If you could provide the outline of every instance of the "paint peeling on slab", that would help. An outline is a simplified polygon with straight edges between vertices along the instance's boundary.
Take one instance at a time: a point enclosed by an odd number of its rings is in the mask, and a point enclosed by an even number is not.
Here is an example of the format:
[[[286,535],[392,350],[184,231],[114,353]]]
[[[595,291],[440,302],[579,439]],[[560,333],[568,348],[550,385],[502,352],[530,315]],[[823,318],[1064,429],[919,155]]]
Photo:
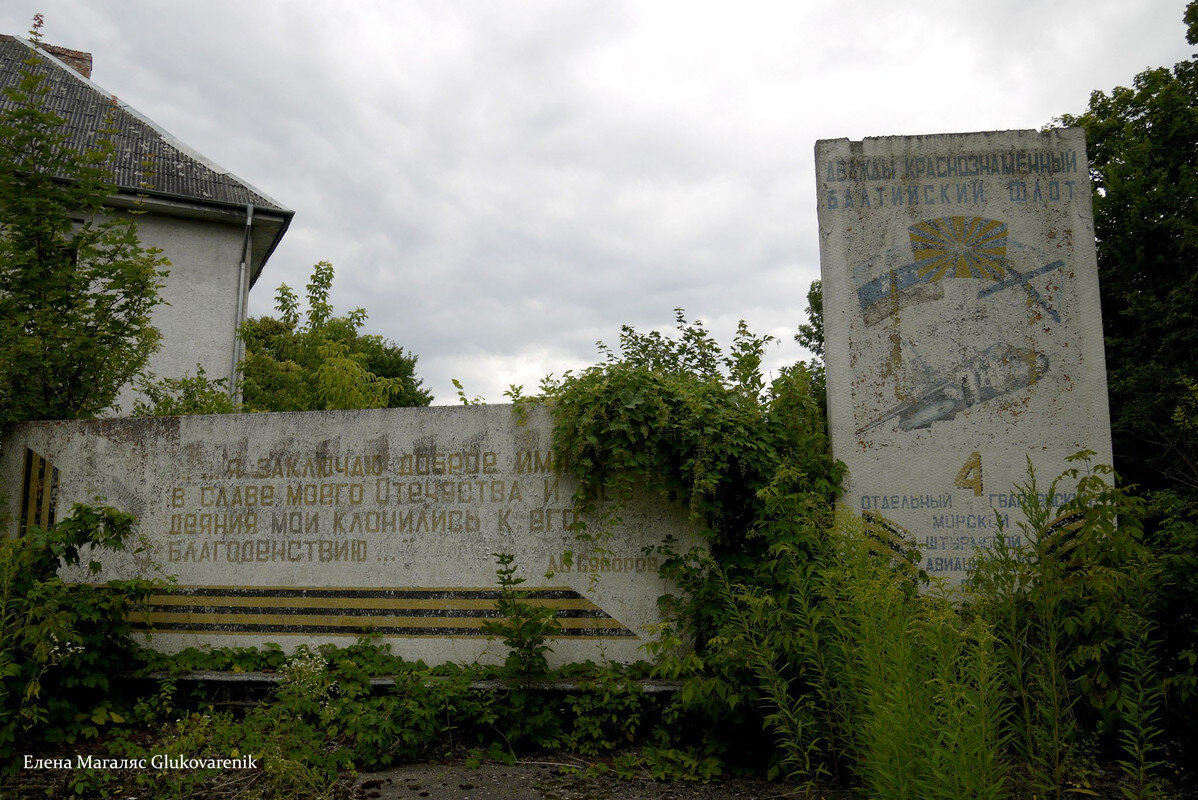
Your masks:
[[[819,141],[815,147],[825,317],[827,378],[833,450],[850,470],[842,504],[878,518],[916,540],[928,573],[957,583],[966,577],[976,549],[992,542],[1002,520],[1008,537],[1017,542],[1019,513],[1011,490],[1025,479],[1028,456],[1043,479],[1066,469],[1066,457],[1081,449],[1094,450],[1103,464],[1112,461],[1090,189],[1083,132],[1060,129]],[[1057,505],[1068,500],[1068,492],[1052,499]]]

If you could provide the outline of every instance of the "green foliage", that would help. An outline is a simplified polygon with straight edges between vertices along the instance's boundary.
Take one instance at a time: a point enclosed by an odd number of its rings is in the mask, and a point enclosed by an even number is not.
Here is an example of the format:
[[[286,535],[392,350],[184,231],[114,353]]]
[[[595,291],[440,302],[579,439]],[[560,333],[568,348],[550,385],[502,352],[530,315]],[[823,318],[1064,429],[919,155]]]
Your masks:
[[[133,537],[133,517],[109,507],[76,505],[70,516],[46,530],[34,526],[22,537],[0,537],[0,759],[8,760],[18,742],[72,742],[82,738],[95,738],[111,724],[125,721],[106,694],[113,674],[135,663],[125,613],[162,585],[148,580],[112,581],[102,586],[64,582],[57,574],[61,566],[79,566],[83,556],[92,559],[95,550],[124,551]],[[88,568],[93,574],[101,567],[97,561],[89,559]]]
[[[1129,480],[1151,489],[1162,488],[1180,479],[1196,490],[1198,479],[1194,459],[1198,438],[1178,426],[1172,415],[1186,392],[1185,380],[1198,378],[1198,323],[1193,310],[1198,307],[1198,236],[1198,56],[1172,67],[1151,69],[1136,75],[1131,87],[1118,87],[1110,92],[1094,91],[1085,114],[1062,116],[1062,123],[1085,128],[1094,193],[1094,211],[1116,465]],[[1192,25],[1198,4],[1190,2],[1185,15]]]
[[[650,728],[654,714],[653,703],[638,685],[623,676],[601,672],[595,679],[582,682],[581,691],[565,698],[569,709],[567,717],[574,723],[563,735],[562,744],[567,750],[586,756],[597,756],[634,745],[645,730]]]
[[[253,654],[249,649],[198,651],[159,657],[155,666],[176,674],[188,668],[241,667],[248,669],[277,665],[281,680],[270,701],[236,714],[215,710],[205,702],[196,707],[168,680],[159,693],[141,700],[124,725],[116,726],[102,746],[107,755],[135,759],[163,755],[193,758],[254,756],[260,766],[253,770],[78,770],[67,775],[65,791],[104,796],[131,794],[179,798],[201,795],[287,797],[327,797],[339,793],[338,777],[355,769],[382,769],[394,764],[453,750],[458,745],[473,749],[474,764],[486,757],[509,764],[538,750],[561,750],[587,757],[599,757],[649,739],[664,743],[668,737],[659,727],[662,703],[616,669],[581,665],[551,678],[571,681],[573,687],[477,684],[484,671],[447,665],[435,670],[403,661],[366,639],[348,647],[301,648],[287,657],[275,645]],[[671,777],[719,774],[719,762],[660,744],[641,757],[626,754],[621,761],[630,769],[643,767]],[[395,678],[391,687],[372,686],[371,679],[382,673]]]
[[[1165,765],[1162,759],[1162,730],[1158,719],[1162,701],[1162,690],[1160,676],[1152,649],[1152,624],[1146,617],[1136,617],[1135,626],[1129,633],[1131,640],[1121,658],[1121,695],[1118,708],[1121,719],[1120,743],[1123,756],[1118,761],[1127,781],[1121,788],[1127,800],[1140,800],[1162,796],[1159,775]]]
[[[617,773],[626,778],[643,778],[646,773],[650,779],[659,781],[676,780],[699,781],[711,781],[725,775],[723,762],[718,756],[700,749],[662,746],[645,747],[640,753],[627,753],[613,760]]]
[[[547,640],[561,630],[553,608],[528,602],[530,593],[516,589],[525,579],[514,576],[518,568],[514,563],[514,555],[507,553],[493,553],[500,567],[496,571],[500,588],[500,595],[496,602],[496,609],[499,619],[486,620],[481,628],[489,635],[501,638],[510,650],[505,665],[509,675],[527,680],[544,676],[548,670],[546,653],[552,650]]]
[[[1145,541],[1152,551],[1159,567],[1159,576],[1152,594],[1153,606],[1150,613],[1159,647],[1159,666],[1164,682],[1166,716],[1164,720],[1182,753],[1198,753],[1198,727],[1192,724],[1198,717],[1198,499],[1184,492],[1160,491],[1150,497],[1147,516],[1151,523],[1146,530]]]
[[[606,361],[584,371],[544,385],[541,401],[548,402],[555,416],[555,460],[579,480],[576,506],[587,515],[595,510],[600,497],[621,497],[637,484],[687,503],[694,518],[706,524],[714,547],[723,552],[739,551],[770,519],[761,490],[808,493],[830,501],[840,480],[841,468],[831,461],[819,402],[811,393],[809,377],[802,365],[784,370],[767,388],[760,370],[762,354],[771,337],[753,335],[742,322],[726,355],[700,322],[689,323],[678,309],[676,340],[654,331],[644,335],[627,326],[622,329],[619,352],[601,345]]]
[[[822,635],[827,649],[816,690],[830,713],[831,728],[846,752],[855,754],[853,767],[873,797],[1005,797],[1006,773],[1003,756],[1001,685],[989,627],[979,620],[967,625],[944,595],[919,593],[919,581],[906,558],[897,558],[863,525],[845,518],[838,522],[834,560],[819,576],[824,599],[819,623],[827,626]]]
[[[218,789],[229,794],[278,797],[330,798],[341,772],[350,767],[350,752],[339,746],[333,734],[325,729],[335,683],[330,678],[323,655],[302,649],[282,667],[283,679],[272,704],[252,708],[240,719],[230,713],[204,709],[160,725],[148,743],[145,737],[118,737],[110,743],[110,752],[128,759],[175,758],[234,758],[252,755],[257,766],[253,769],[170,769],[74,773],[69,786],[76,793],[98,790],[102,794],[120,794],[123,780],[157,798],[187,798],[206,790]]]
[[[249,318],[239,332],[246,345],[242,388],[244,407],[252,411],[291,411],[418,406],[428,405],[432,400],[415,376],[416,358],[382,337],[359,332],[366,319],[366,310],[359,308],[341,317],[334,316],[329,297],[334,274],[333,265],[322,261],[315,265],[306,291],[308,310],[301,323],[298,298],[287,285],[280,285],[275,302],[279,317]]]
[[[137,376],[159,344],[159,333],[150,323],[150,311],[162,301],[158,295],[167,262],[155,249],[140,246],[135,216],[106,211],[104,202],[116,192],[109,163],[114,149],[109,128],[98,130],[94,144],[81,152],[72,148],[63,118],[49,109],[42,59],[32,54],[20,68],[20,83],[4,91],[9,104],[0,111],[0,422],[89,417],[112,407],[121,387]]]
[[[1143,488],[1148,504],[1145,541],[1154,552],[1161,571],[1148,615],[1159,639],[1166,712],[1162,721],[1193,769],[1198,769],[1198,729],[1192,723],[1198,712],[1198,659],[1193,642],[1198,641],[1198,486],[1198,419],[1195,389],[1198,384],[1198,304],[1198,245],[1198,56],[1172,66],[1147,70],[1134,77],[1131,86],[1093,92],[1085,114],[1063,116],[1060,122],[1085,128],[1090,160],[1114,451],[1120,474]],[[1198,45],[1198,0],[1186,5],[1187,42]]]
[[[814,395],[811,374],[803,364],[782,370],[768,386],[759,366],[770,338],[753,335],[742,322],[727,353],[710,336],[701,322],[688,322],[679,309],[675,337],[623,327],[618,351],[601,345],[605,361],[582,372],[543,382],[541,398],[518,398],[518,403],[547,402],[555,417],[555,462],[579,479],[575,505],[588,526],[581,534],[599,538],[634,487],[682,502],[704,527],[714,561],[698,550],[681,554],[671,542],[662,548],[663,572],[681,591],[661,600],[670,621],[654,651],[668,658],[660,672],[667,677],[689,676],[680,694],[676,725],[695,734],[668,743],[667,749],[702,753],[696,764],[723,758],[764,758],[771,751],[762,741],[760,708],[773,697],[775,721],[794,730],[807,724],[801,692],[785,695],[779,675],[755,676],[750,665],[765,666],[775,640],[744,647],[742,612],[720,595],[729,585],[755,587],[764,603],[790,607],[793,586],[784,576],[790,566],[814,561],[826,550],[832,503],[844,467],[831,460],[820,397]],[[787,751],[790,766],[805,761],[806,743]],[[785,627],[776,635],[786,641],[794,629]]]
[[[138,387],[139,398],[133,406],[133,416],[162,416],[235,413],[240,410],[229,394],[228,382],[226,378],[209,379],[202,365],[197,362],[195,375],[188,375],[178,378],[167,378],[155,381],[143,380]]]
[[[820,719],[814,696],[809,692],[812,672],[803,656],[816,655],[811,646],[810,574],[796,558],[790,566],[795,591],[789,599],[739,584],[733,586],[716,564],[712,566],[721,600],[729,610],[730,622],[709,644],[722,658],[734,663],[740,662],[751,671],[760,692],[760,701],[766,713],[762,723],[773,731],[781,754],[780,769],[788,775],[817,776],[825,773],[820,746],[829,734]],[[725,694],[723,699],[733,708],[740,699],[736,695]],[[793,557],[793,550],[780,550]]]
[[[1003,676],[1013,701],[1011,737],[1015,753],[1028,767],[1033,790],[1059,797],[1068,787],[1088,730],[1108,740],[1133,734],[1145,758],[1152,739],[1146,727],[1156,710],[1142,705],[1155,696],[1142,669],[1132,674],[1138,684],[1121,679],[1129,659],[1142,665],[1149,658],[1143,620],[1157,572],[1151,553],[1141,542],[1140,501],[1108,482],[1110,467],[1070,468],[1041,492],[1029,463],[1029,480],[1015,491],[1023,514],[1018,545],[1004,531],[978,563],[971,577],[971,611],[991,625],[998,637]],[[1077,483],[1074,497],[1058,509],[1051,504],[1061,480]],[[1086,464],[1092,453],[1080,453],[1071,459]]]
[[[262,648],[249,647],[239,648],[187,648],[175,654],[151,656],[148,665],[151,669],[167,670],[180,674],[193,670],[210,670],[236,672],[265,671],[273,672],[279,670],[286,662],[286,655],[277,643],[268,643]]]
[[[282,680],[269,703],[254,707],[239,716],[205,707],[158,725],[148,736],[118,737],[109,744],[109,752],[128,758],[148,758],[157,754],[192,758],[254,756],[260,766],[251,770],[153,770],[95,775],[75,776],[73,790],[93,789],[93,783],[115,795],[118,781],[127,781],[157,797],[187,797],[206,790],[253,796],[321,798],[333,796],[340,776],[357,765],[378,769],[402,759],[411,759],[451,738],[454,723],[479,712],[479,704],[471,701],[465,675],[429,681],[424,674],[409,671],[398,675],[393,691],[381,694],[373,693],[368,672],[357,665],[360,658],[368,662],[387,659],[383,650],[362,642],[350,648],[301,648],[278,664]],[[271,663],[276,662],[277,647],[264,654]]]
[[[812,282],[808,290],[806,312],[808,321],[800,324],[794,337],[797,342],[812,352],[816,357],[806,364],[811,376],[814,395],[822,401],[826,416],[826,391],[824,358],[825,350],[824,314],[822,292],[822,281],[817,280]]]
[[[516,402],[548,402],[555,415],[555,458],[580,479],[576,506],[592,526],[635,484],[683,501],[708,529],[710,555],[664,548],[664,572],[682,591],[662,605],[673,616],[656,647],[663,676],[684,678],[671,725],[691,731],[690,740],[673,738],[666,750],[703,753],[725,764],[771,751],[772,770],[798,777],[835,777],[859,781],[876,797],[1004,797],[1027,778],[1030,792],[1057,794],[1083,786],[1082,751],[1095,745],[1120,753],[1129,793],[1150,795],[1159,758],[1161,685],[1154,672],[1153,642],[1141,634],[1158,564],[1142,541],[1142,503],[1109,482],[1110,467],[1072,468],[1057,480],[1077,485],[1073,500],[1061,509],[1045,506],[1033,475],[1019,492],[1027,519],[1022,528],[1025,549],[1007,530],[980,564],[964,612],[948,593],[923,592],[917,552],[872,522],[833,521],[830,504],[842,469],[829,458],[821,411],[805,368],[786,369],[767,389],[758,369],[765,340],[740,329],[728,356],[679,312],[676,337],[624,329],[619,353],[604,347],[604,363],[543,385],[544,397]],[[775,748],[758,747],[754,729],[768,731]]]
[[[805,310],[809,322],[800,324],[794,338],[799,343],[808,349],[819,359],[823,358],[825,350],[824,318],[822,292],[822,281],[812,281],[807,294],[807,306]]]
[[[786,545],[775,549],[780,562],[779,585],[767,589],[729,582],[714,569],[735,622],[710,643],[721,659],[746,663],[759,685],[765,724],[773,731],[781,757],[779,768],[789,776],[806,779],[847,771],[863,783],[872,798],[1005,797],[1006,777],[999,723],[1002,717],[1001,687],[992,633],[980,620],[967,625],[946,598],[919,593],[919,576],[909,559],[878,543],[880,534],[844,516],[829,532],[828,557],[815,564]]]
[[[466,393],[463,385],[458,379],[454,378],[451,381],[456,391],[456,395],[460,404],[468,406],[475,405],[485,405],[485,401],[483,397],[477,394],[473,398],[469,398]]]

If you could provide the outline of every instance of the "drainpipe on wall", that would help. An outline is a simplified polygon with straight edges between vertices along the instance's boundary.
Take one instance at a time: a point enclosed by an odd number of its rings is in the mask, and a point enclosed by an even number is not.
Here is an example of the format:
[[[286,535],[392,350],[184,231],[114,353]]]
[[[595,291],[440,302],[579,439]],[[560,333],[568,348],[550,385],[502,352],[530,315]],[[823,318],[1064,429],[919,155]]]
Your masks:
[[[246,220],[241,261],[237,286],[237,308],[235,322],[235,336],[229,380],[229,394],[235,405],[241,401],[241,395],[239,365],[243,357],[244,343],[237,333],[244,322],[248,290],[246,286],[247,268],[251,253],[251,235],[254,204],[246,203]]]

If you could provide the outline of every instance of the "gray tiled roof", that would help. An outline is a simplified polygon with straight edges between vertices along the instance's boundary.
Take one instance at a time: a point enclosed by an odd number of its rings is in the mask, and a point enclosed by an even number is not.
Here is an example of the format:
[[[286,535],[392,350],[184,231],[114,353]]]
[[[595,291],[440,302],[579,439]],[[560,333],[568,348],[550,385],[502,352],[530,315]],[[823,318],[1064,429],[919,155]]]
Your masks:
[[[115,182],[121,190],[169,197],[206,204],[241,206],[251,202],[259,210],[279,212],[289,217],[292,212],[235,176],[186,147],[140,114],[46,53],[38,51],[44,62],[34,68],[46,75],[49,92],[45,97],[46,108],[65,118],[74,148],[83,149],[94,143],[96,129],[104,124],[106,115],[112,113],[115,132],[112,138],[116,146],[114,169]],[[24,40],[0,34],[0,89],[16,85],[32,47]],[[142,171],[141,164],[152,154],[154,167],[148,178]],[[0,107],[10,106],[12,101],[0,93]]]

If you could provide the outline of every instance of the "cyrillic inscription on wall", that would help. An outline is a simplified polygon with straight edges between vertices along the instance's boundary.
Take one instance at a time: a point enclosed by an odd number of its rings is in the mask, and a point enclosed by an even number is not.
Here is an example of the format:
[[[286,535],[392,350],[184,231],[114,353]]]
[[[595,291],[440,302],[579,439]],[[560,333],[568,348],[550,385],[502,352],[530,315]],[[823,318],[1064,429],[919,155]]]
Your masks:
[[[522,426],[509,406],[492,406],[34,423],[19,426],[4,440],[0,472],[9,497],[22,497],[20,525],[47,522],[97,495],[136,516],[150,549],[134,557],[106,555],[100,578],[175,575],[178,590],[157,596],[134,621],[164,651],[202,644],[235,646],[341,642],[371,633],[391,642],[395,653],[429,661],[503,659],[503,645],[489,642],[481,626],[497,616],[496,553],[512,553],[532,602],[553,608],[562,629],[553,646],[556,661],[598,659],[636,660],[659,618],[655,600],[670,588],[658,577],[659,546],[670,535],[687,547],[694,535],[684,510],[644,498],[629,498],[621,527],[587,543],[576,538],[572,500],[575,484],[554,468],[548,414],[533,408]]]
[[[1028,458],[1045,484],[1068,465],[1065,457],[1084,448],[1096,451],[1098,462],[1111,463],[1111,448],[1091,203],[1083,133],[1075,128],[1044,132],[1019,131],[819,141],[816,152],[829,411],[834,453],[850,468],[842,503],[908,533],[921,548],[926,571],[957,582],[967,575],[976,548],[992,541],[1001,520],[1012,542],[1020,542],[1014,486],[1027,480]],[[1066,489],[1045,500],[1059,506],[1071,496]]]

